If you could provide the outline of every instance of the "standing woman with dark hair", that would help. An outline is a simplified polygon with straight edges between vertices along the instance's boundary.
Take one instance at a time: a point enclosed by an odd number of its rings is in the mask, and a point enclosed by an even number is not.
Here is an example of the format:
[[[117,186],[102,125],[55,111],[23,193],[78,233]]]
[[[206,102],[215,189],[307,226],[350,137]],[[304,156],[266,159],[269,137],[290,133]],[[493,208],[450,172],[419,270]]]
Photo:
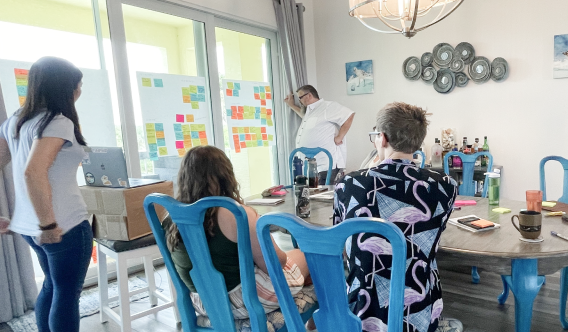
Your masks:
[[[12,221],[0,220],[0,232],[12,231],[21,234],[35,251],[45,276],[42,289],[38,297],[35,308],[37,325],[40,332],[70,332],[79,331],[79,297],[89,264],[92,247],[93,235],[87,217],[86,206],[80,193],[75,174],[84,154],[85,140],[80,131],[75,103],[81,94],[82,72],[68,61],[53,57],[44,57],[33,64],[29,72],[28,90],[24,106],[0,126],[0,170],[12,160],[15,189],[15,210]]]

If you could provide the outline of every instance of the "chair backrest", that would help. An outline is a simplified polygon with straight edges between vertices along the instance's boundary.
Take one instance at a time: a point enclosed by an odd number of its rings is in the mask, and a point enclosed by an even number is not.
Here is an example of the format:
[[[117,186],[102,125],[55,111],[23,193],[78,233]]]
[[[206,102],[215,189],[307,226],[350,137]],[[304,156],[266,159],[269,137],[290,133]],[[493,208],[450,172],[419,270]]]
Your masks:
[[[162,194],[149,194],[144,201],[144,208],[151,227],[177,293],[177,304],[182,320],[183,330],[187,332],[215,331],[220,332],[231,331],[236,332],[234,320],[223,275],[213,267],[203,225],[205,214],[208,209],[214,207],[222,207],[228,209],[236,217],[241,284],[243,292],[243,300],[249,313],[253,330],[267,332],[266,317],[262,306],[257,296],[247,214],[241,205],[226,197],[210,197],[204,198],[192,204],[183,204],[169,196]],[[194,268],[189,273],[200,297],[214,329],[197,327],[197,317],[191,301],[189,290],[178,275],[166,244],[165,232],[162,227],[155,210],[155,204],[162,205],[169,213],[171,218],[178,228]]]
[[[420,150],[416,150],[418,151],[415,151],[413,155],[417,154],[421,155],[421,161],[420,168],[423,169],[425,164],[426,158],[426,156],[424,152]]]
[[[443,167],[444,165],[444,172],[449,175],[448,159],[453,156],[458,156],[462,160],[463,168],[462,179],[463,183],[459,187],[459,195],[474,196],[476,189],[473,182],[474,169],[474,165],[477,158],[481,156],[487,156],[489,160],[487,166],[487,172],[493,172],[493,159],[492,155],[488,152],[480,152],[473,154],[467,155],[460,152],[455,151],[451,151],[444,156]],[[482,193],[482,197],[487,197],[488,179],[487,174],[485,177],[483,190]]]
[[[558,156],[549,156],[544,158],[540,162],[540,189],[543,193],[543,200],[546,200],[546,189],[545,172],[544,167],[546,162],[552,160],[558,161],[562,166],[564,170],[563,188],[563,192],[562,196],[557,201],[568,204],[568,159]]]
[[[313,316],[319,332],[346,331],[362,331],[362,321],[349,310],[347,299],[346,282],[343,265],[343,253],[346,239],[353,234],[363,233],[377,233],[385,236],[392,245],[393,259],[389,299],[388,332],[401,332],[403,327],[403,320],[406,256],[406,240],[401,230],[392,223],[376,218],[361,217],[349,219],[334,227],[320,227],[312,225],[291,214],[278,212],[265,214],[257,221],[257,232],[261,248],[289,331],[294,332],[303,332],[305,329],[285,279],[270,236],[269,225],[277,225],[288,230],[297,241],[300,249],[304,252],[320,307]]]
[[[332,170],[333,168],[333,159],[329,151],[323,148],[318,147],[314,148],[301,147],[295,149],[290,153],[289,160],[289,164],[291,184],[294,185],[293,164],[293,158],[295,154],[299,152],[303,154],[309,158],[314,158],[318,153],[322,152],[328,155],[329,161],[328,170],[325,184],[328,185],[330,184]],[[308,174],[307,173],[307,165],[304,165],[304,175]]]

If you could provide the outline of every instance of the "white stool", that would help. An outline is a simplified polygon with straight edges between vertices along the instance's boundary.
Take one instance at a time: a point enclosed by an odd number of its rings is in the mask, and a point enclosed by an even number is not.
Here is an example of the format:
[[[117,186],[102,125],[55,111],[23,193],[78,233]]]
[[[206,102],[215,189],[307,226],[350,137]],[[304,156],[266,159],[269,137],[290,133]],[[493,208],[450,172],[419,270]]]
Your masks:
[[[176,323],[180,322],[179,314],[176,305],[176,293],[168,273],[166,276],[169,282],[172,298],[170,299],[156,291],[154,272],[152,261],[152,256],[160,253],[158,246],[154,245],[137,249],[117,252],[97,243],[98,267],[99,298],[100,302],[100,313],[101,323],[107,322],[109,317],[120,325],[122,332],[131,332],[131,321],[168,308],[173,306]],[[136,258],[143,258],[145,275],[147,280],[148,287],[129,292],[128,282],[127,261]],[[108,283],[107,264],[106,255],[116,260],[116,267],[119,293],[118,297],[108,298]],[[130,296],[147,291],[149,294],[149,298],[152,308],[130,315]],[[119,300],[119,309],[120,315],[116,314],[107,304],[117,299]],[[164,304],[158,305],[158,298],[164,301]]]

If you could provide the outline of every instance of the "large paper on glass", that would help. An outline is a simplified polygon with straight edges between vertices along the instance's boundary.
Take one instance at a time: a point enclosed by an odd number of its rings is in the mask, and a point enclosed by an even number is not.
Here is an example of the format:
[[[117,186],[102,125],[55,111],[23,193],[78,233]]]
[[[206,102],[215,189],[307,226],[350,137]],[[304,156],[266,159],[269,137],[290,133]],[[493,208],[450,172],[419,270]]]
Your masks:
[[[102,70],[79,68],[83,74],[82,95],[76,102],[76,106],[82,133],[90,146],[117,146],[116,133],[107,70]],[[18,110],[24,103],[27,95],[29,69],[33,63],[27,62],[7,60],[0,60],[0,82],[5,103],[7,115],[10,116]]]
[[[224,92],[225,104],[231,146],[237,153],[246,148],[261,147],[267,147],[271,145],[276,145],[272,97],[272,90],[270,85],[266,82],[238,81],[234,80],[223,80],[222,83]]]
[[[205,78],[180,75],[148,73],[144,72],[137,72],[137,78],[144,129],[150,159],[156,160],[160,157],[169,156],[177,156],[182,157],[186,151],[195,146],[212,144],[211,140],[213,136],[210,107],[209,96],[206,92],[206,83]]]

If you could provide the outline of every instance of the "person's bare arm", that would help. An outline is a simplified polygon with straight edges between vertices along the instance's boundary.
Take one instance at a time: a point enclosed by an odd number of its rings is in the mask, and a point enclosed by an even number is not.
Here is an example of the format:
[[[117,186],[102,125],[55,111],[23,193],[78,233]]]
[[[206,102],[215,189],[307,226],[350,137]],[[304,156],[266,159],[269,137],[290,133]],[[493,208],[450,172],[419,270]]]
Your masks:
[[[11,160],[11,154],[8,145],[7,141],[3,138],[0,138],[0,170],[2,170]]]
[[[295,104],[294,96],[293,94],[289,94],[284,100],[287,105],[301,118],[305,117],[304,116],[304,115],[301,108]]]
[[[338,135],[336,136],[334,140],[336,145],[340,145],[343,144],[343,140],[345,136],[349,130],[352,124],[354,117],[355,113],[353,113],[344,123],[340,128]]]
[[[46,137],[34,140],[25,170],[25,180],[29,196],[32,204],[40,222],[40,227],[46,226],[57,222],[53,211],[51,186],[49,182],[48,173],[50,168],[55,160],[65,141],[63,138]],[[53,243],[61,241],[62,230],[58,227],[48,231],[43,231],[40,237],[40,242],[45,243]]]

